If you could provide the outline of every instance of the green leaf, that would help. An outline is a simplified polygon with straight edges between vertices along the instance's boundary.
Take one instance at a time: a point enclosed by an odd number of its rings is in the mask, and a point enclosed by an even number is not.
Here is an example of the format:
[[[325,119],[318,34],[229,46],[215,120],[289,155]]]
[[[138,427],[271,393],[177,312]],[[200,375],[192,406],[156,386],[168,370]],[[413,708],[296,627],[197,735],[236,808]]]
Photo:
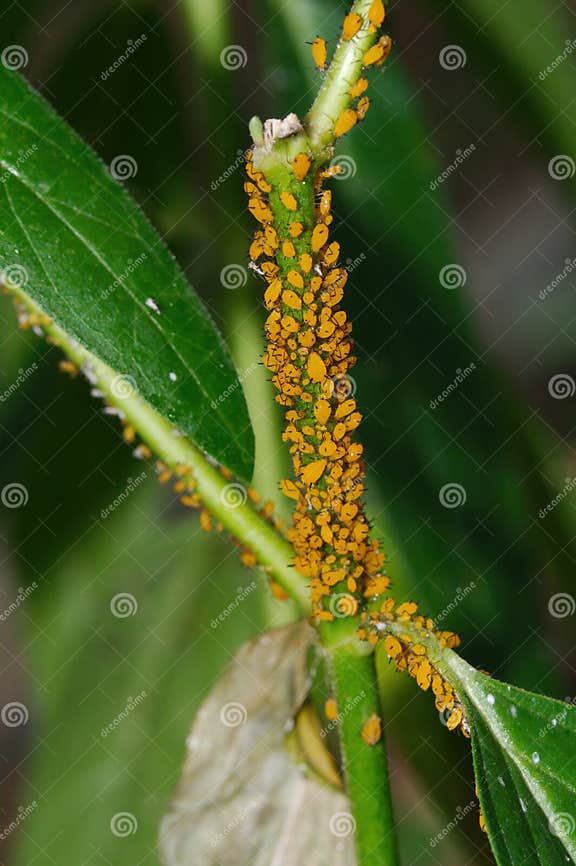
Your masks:
[[[476,670],[453,653],[445,653],[445,667],[466,709],[471,730],[477,788],[491,843],[499,866],[563,866],[567,862],[576,862],[576,816],[574,807],[576,791],[576,710],[574,706],[499,682]]]
[[[119,156],[110,171],[37,94],[14,73],[0,65],[0,112],[3,122],[0,129],[0,200],[3,216],[0,228],[0,267],[6,281],[20,287],[68,333],[129,381],[144,399],[214,457],[244,479],[249,478],[253,462],[253,433],[238,377],[223,340],[198,297],[192,291],[177,264],[151,226],[110,173],[131,175],[138,168],[130,155]]]

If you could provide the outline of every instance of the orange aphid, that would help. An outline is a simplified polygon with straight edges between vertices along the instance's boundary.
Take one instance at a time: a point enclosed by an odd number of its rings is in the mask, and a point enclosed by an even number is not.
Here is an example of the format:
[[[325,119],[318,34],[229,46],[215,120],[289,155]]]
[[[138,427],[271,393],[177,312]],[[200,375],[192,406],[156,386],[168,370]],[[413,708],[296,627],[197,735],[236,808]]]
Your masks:
[[[279,299],[282,288],[282,282],[278,279],[274,279],[268,286],[265,291],[264,296],[264,300],[267,307],[271,306]]]
[[[302,308],[302,300],[300,296],[292,290],[288,289],[282,293],[282,302],[292,309],[296,309],[298,310]]]
[[[299,258],[299,264],[301,269],[304,273],[308,273],[311,271],[313,262],[312,256],[308,253],[303,253]]]
[[[315,484],[320,479],[324,472],[327,464],[326,459],[320,459],[307,464],[301,469],[300,476],[303,482],[308,485]]]
[[[385,18],[385,8],[382,0],[373,0],[368,12],[368,19],[371,25],[375,28],[379,28],[382,24]]]
[[[363,63],[365,67],[373,65],[381,65],[386,59],[390,52],[392,44],[391,40],[389,36],[384,36],[366,52],[363,58]]]
[[[291,193],[287,191],[282,191],[280,195],[280,199],[282,203],[289,211],[293,211],[297,210],[298,205],[295,196]]]
[[[356,108],[357,115],[359,120],[363,120],[366,115],[370,105],[370,100],[368,96],[363,96],[358,102]]]
[[[300,492],[295,483],[289,479],[285,479],[280,482],[280,487],[283,493],[289,498],[297,500],[300,496]]]
[[[324,190],[321,195],[319,206],[319,209],[321,216],[326,217],[330,214],[331,206],[332,194],[330,190]]]
[[[271,592],[274,598],[278,600],[287,600],[289,597],[288,593],[285,590],[280,584],[273,580],[269,580],[269,584]]]
[[[316,352],[312,352],[309,356],[307,366],[308,375],[309,375],[312,382],[320,382],[326,377],[326,367],[324,362],[320,356]]]
[[[300,222],[292,222],[289,226],[289,233],[291,237],[295,238],[299,237],[302,233],[304,228],[303,224]]]
[[[338,709],[336,700],[333,698],[328,698],[325,703],[325,715],[328,721],[333,721],[337,718],[338,714]]]
[[[356,111],[352,109],[347,109],[337,118],[334,128],[334,134],[336,138],[340,137],[350,131],[356,123],[358,119]]]
[[[294,157],[292,164],[295,177],[298,181],[302,181],[307,175],[311,165],[310,157],[305,153],[301,152]]]
[[[398,639],[393,636],[389,635],[384,638],[384,647],[386,652],[390,657],[394,659],[398,657],[403,651],[402,645]]]
[[[319,424],[325,425],[330,417],[332,411],[329,402],[326,400],[319,400],[314,407],[314,413],[315,417]]]
[[[318,252],[326,242],[329,236],[329,228],[323,223],[318,223],[313,230],[311,238],[311,245],[313,252]]]
[[[347,41],[353,38],[358,33],[362,26],[363,20],[361,16],[357,13],[350,13],[346,15],[343,25],[342,34],[343,40]]]
[[[362,77],[351,86],[349,93],[352,98],[356,98],[360,96],[365,92],[368,87],[369,82],[366,78]]]
[[[363,742],[372,747],[380,741],[382,733],[380,716],[373,714],[366,720],[363,726],[361,734]]]
[[[302,274],[298,271],[294,270],[290,270],[287,275],[287,279],[290,284],[294,287],[298,289],[304,289],[304,280]]]
[[[462,708],[458,706],[452,709],[446,723],[448,730],[453,730],[458,727],[461,723],[463,719],[464,715]]]
[[[266,203],[261,199],[254,197],[249,200],[248,207],[249,212],[253,215],[256,220],[262,223],[273,222],[273,217],[272,212]]]
[[[287,258],[293,258],[295,255],[295,248],[293,242],[288,240],[284,240],[282,244],[282,254]]]
[[[311,49],[314,62],[317,68],[321,71],[325,71],[327,56],[327,47],[326,42],[322,37],[317,37],[311,44]]]

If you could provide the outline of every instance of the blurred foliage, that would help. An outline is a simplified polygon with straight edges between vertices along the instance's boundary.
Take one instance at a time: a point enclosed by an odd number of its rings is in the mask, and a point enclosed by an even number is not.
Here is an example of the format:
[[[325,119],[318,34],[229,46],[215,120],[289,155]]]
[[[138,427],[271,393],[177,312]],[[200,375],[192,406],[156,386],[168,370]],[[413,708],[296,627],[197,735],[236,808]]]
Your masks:
[[[567,620],[550,619],[547,600],[572,584],[574,508],[568,496],[543,522],[537,514],[561,489],[573,454],[553,429],[571,429],[569,400],[556,404],[545,391],[534,411],[476,334],[470,289],[446,290],[438,277],[443,266],[466,265],[456,204],[457,176],[431,189],[451,158],[441,159],[420,72],[419,42],[408,40],[413,15],[436,55],[447,43],[463,44],[468,57],[465,75],[489,75],[501,120],[538,159],[544,186],[548,160],[558,152],[576,153],[572,119],[575,66],[570,56],[544,81],[535,78],[565,46],[562,12],[531,4],[525,17],[491,3],[446,4],[420,0],[413,10],[396,3],[388,18],[397,49],[371,87],[372,107],[367,119],[339,148],[356,166],[354,177],[334,183],[335,230],[351,265],[349,300],[357,345],[357,396],[364,414],[372,516],[392,555],[390,567],[398,595],[415,598],[434,616],[453,606],[442,622],[463,634],[468,660],[516,684],[559,697],[574,694]],[[177,777],[193,712],[235,647],[262,628],[270,607],[262,591],[254,592],[217,630],[209,621],[250,580],[228,544],[199,534],[196,520],[174,508],[172,495],[149,480],[113,516],[102,521],[100,513],[141,469],[120,440],[116,421],[102,414],[81,381],[68,382],[55,371],[57,352],[29,335],[14,334],[13,312],[2,302],[2,384],[7,388],[20,370],[35,362],[39,367],[1,407],[2,481],[25,480],[31,492],[27,507],[2,514],[2,541],[12,553],[5,566],[5,599],[36,579],[40,586],[19,612],[9,672],[23,679],[31,710],[26,761],[13,775],[11,804],[40,803],[11,844],[11,864],[33,866],[60,862],[153,864],[158,822]],[[252,226],[245,211],[241,157],[248,142],[246,123],[253,112],[266,117],[305,111],[319,81],[305,43],[319,33],[334,41],[345,5],[306,0],[232,5],[219,36],[247,49],[247,66],[232,72],[214,60],[218,41],[190,25],[183,2],[170,9],[151,2],[53,3],[25,0],[2,13],[4,41],[25,45],[31,58],[26,75],[106,161],[127,152],[139,163],[131,191],[167,240],[246,368],[259,354],[255,339],[263,321],[259,284],[251,276],[242,290],[225,290],[218,275],[225,264],[244,261]],[[429,698],[383,665],[381,675],[388,715],[403,862],[430,862],[430,841],[474,796],[469,745],[444,730]],[[260,367],[245,383],[257,437],[257,467],[274,495],[281,457],[267,377]],[[491,861],[487,843],[471,813],[432,852],[446,864],[477,866]],[[124,590],[138,598],[138,615],[124,619],[111,617],[110,600]],[[110,819],[123,810],[138,816],[138,832],[121,839],[110,833]],[[150,694],[108,738],[99,732],[144,688]],[[454,483],[465,488],[466,504],[449,510],[438,502],[442,486]],[[146,43],[106,81],[100,75],[144,31]],[[430,404],[472,362],[475,370],[435,409]],[[22,729],[13,729],[1,747],[7,764]],[[483,144],[474,158],[484,167],[499,157]],[[459,603],[456,591],[473,583],[476,587]]]

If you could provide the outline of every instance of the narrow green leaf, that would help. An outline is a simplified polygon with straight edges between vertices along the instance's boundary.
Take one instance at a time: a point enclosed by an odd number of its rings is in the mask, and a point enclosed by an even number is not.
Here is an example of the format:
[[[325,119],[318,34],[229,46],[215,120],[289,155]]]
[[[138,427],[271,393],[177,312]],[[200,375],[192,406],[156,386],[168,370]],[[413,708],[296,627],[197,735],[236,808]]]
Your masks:
[[[168,250],[117,180],[138,170],[130,155],[118,155],[108,169],[37,94],[14,73],[0,65],[0,209],[0,268],[4,281],[21,288],[68,333],[124,377],[154,407],[205,450],[246,480],[251,474],[253,458],[253,433],[238,377],[221,336]]]
[[[443,654],[444,667],[466,708],[471,729],[477,788],[491,843],[499,866],[561,866],[576,861],[576,812],[574,807],[576,792],[576,708],[572,705],[531,693],[495,680],[476,670],[452,652]]]

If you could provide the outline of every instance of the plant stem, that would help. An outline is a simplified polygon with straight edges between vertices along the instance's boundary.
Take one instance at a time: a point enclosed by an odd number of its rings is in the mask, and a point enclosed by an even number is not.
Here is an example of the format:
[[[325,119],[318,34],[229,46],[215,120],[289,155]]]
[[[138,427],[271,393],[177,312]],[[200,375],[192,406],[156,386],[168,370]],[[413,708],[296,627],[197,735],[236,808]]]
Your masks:
[[[206,455],[157,412],[130,387],[126,387],[126,380],[73,339],[53,322],[47,320],[39,306],[20,289],[12,288],[12,292],[32,315],[44,317],[42,329],[80,369],[87,371],[109,404],[116,407],[125,419],[166,466],[175,471],[182,466],[190,468],[196,485],[195,489],[205,506],[222,524],[225,529],[253,551],[265,572],[276,580],[298,604],[304,614],[309,613],[311,608],[306,580],[290,564],[293,557],[292,548],[283,536],[261,516],[238,486],[239,504],[227,505],[228,497],[226,488],[230,483],[209,460]]]
[[[306,129],[313,146],[321,149],[331,146],[334,142],[334,125],[339,116],[351,104],[350,88],[360,77],[365,53],[377,39],[378,34],[363,27],[351,40],[345,41],[341,39],[334,53],[322,85],[306,118]],[[365,19],[373,0],[355,0],[349,12],[358,14]]]
[[[373,652],[368,651],[366,644],[354,639],[334,644],[327,641],[324,629],[325,654],[340,717],[339,734],[343,768],[355,826],[355,840],[358,866],[394,866],[398,863],[396,850],[391,796],[389,783],[385,742],[383,732],[377,743],[370,745],[362,739],[362,731],[369,718],[381,715],[380,703]],[[330,637],[334,637],[334,629],[330,629]]]

